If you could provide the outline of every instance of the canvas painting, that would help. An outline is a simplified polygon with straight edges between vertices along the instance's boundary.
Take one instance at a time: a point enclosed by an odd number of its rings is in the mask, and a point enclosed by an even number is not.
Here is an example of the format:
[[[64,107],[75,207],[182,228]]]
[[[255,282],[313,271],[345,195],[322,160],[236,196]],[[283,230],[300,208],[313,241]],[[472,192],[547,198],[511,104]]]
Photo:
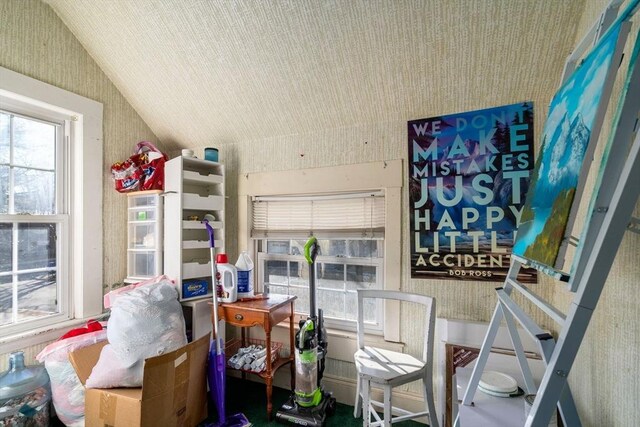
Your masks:
[[[576,269],[579,263],[577,262],[584,248],[584,243],[589,229],[593,226],[591,221],[595,207],[595,204],[600,192],[603,180],[605,179],[604,172],[617,132],[621,120],[623,107],[627,99],[632,81],[631,80],[632,76],[636,71],[638,55],[640,57],[640,37],[635,41],[635,45],[629,60],[628,68],[623,89],[620,94],[616,112],[613,121],[613,125],[605,149],[599,172],[587,213],[587,218],[586,225],[582,231],[579,244],[572,264],[571,277],[576,273]]]
[[[607,33],[555,95],[550,106],[542,137],[542,144],[532,176],[514,246],[513,253],[552,268],[561,268],[563,260],[559,255],[566,244],[565,235],[589,143],[594,137],[592,133],[597,122],[602,117],[597,117],[599,104],[603,95],[605,83],[611,67],[620,29],[618,24]]]

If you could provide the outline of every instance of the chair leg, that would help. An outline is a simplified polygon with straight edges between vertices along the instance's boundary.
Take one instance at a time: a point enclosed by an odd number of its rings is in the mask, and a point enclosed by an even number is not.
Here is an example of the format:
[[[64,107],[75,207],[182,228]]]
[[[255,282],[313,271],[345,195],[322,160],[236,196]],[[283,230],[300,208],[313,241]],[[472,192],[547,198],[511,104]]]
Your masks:
[[[390,427],[391,425],[392,411],[391,413],[392,405],[391,398],[392,391],[392,387],[389,385],[384,385],[384,427]]]
[[[362,405],[361,384],[361,379],[360,375],[358,375],[357,380],[357,384],[355,400],[354,407],[354,418],[358,418],[361,416],[362,412]]]
[[[435,407],[434,399],[433,394],[433,383],[430,377],[429,379],[423,379],[424,391],[424,397],[427,405],[427,409],[429,413],[429,427],[439,427],[439,423]]]
[[[363,427],[370,427],[370,413],[369,409],[370,401],[370,381],[366,379],[362,378],[361,380],[362,398],[362,409],[363,423]]]

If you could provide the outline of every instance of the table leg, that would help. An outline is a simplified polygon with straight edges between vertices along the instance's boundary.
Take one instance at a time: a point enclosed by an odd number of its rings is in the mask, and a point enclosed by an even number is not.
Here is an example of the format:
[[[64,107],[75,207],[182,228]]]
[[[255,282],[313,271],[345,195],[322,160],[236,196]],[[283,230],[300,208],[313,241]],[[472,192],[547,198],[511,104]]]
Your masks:
[[[247,344],[246,339],[246,329],[245,327],[241,327],[241,347],[246,347]],[[246,380],[247,376],[246,372],[242,370],[241,375],[242,380]]]
[[[265,377],[266,386],[267,398],[267,415],[268,421],[272,421],[272,388],[273,380],[272,376],[269,376]]]
[[[269,421],[273,420],[272,419],[272,393],[273,373],[272,369],[271,348],[271,331],[269,328],[265,328],[266,342],[266,372],[267,374],[265,378],[267,395],[267,416]]]

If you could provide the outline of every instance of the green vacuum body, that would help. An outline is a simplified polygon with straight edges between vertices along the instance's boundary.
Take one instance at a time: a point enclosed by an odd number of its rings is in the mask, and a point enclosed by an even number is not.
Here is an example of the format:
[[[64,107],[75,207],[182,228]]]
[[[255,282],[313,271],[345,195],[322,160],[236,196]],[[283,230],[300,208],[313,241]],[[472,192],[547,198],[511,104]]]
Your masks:
[[[299,406],[306,407],[310,407],[317,406],[320,402],[322,395],[318,382],[318,363],[317,342],[315,329],[315,325],[313,319],[307,319],[301,326],[296,338],[296,351],[295,358],[296,376],[295,399]]]

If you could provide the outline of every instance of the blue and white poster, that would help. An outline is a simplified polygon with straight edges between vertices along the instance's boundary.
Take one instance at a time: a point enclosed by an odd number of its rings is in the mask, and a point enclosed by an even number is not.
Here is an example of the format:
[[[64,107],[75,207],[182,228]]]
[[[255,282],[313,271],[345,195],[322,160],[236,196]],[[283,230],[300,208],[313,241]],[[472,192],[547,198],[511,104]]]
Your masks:
[[[408,122],[410,230],[411,250],[411,277],[503,282],[510,266],[510,256],[516,229],[519,224],[530,175],[534,165],[533,102],[525,102],[500,107],[417,120]],[[535,271],[523,269],[519,279],[524,282],[536,282]]]

